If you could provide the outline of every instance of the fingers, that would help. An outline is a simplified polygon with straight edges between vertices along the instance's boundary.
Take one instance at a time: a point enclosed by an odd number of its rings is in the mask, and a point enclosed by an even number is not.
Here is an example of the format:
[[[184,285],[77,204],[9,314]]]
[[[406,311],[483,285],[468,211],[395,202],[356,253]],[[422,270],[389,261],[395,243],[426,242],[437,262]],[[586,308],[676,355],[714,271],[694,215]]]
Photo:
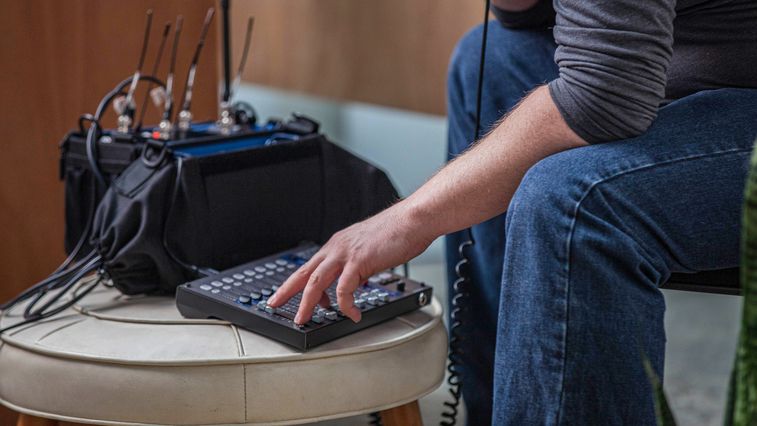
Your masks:
[[[268,299],[267,304],[272,307],[278,307],[285,304],[289,299],[304,289],[314,270],[318,267],[325,257],[319,252],[292,274],[276,292]]]
[[[339,276],[341,269],[339,264],[330,260],[326,260],[319,265],[311,275],[305,287],[298,311],[295,317],[295,323],[299,324],[303,324],[310,320],[314,309],[316,305],[321,299],[323,293],[335,279]]]
[[[331,305],[331,301],[327,293],[324,291],[322,294],[321,298],[318,303],[318,305],[324,308],[330,308]]]
[[[354,291],[360,283],[360,276],[356,269],[350,265],[347,265],[342,272],[337,285],[337,298],[339,307],[343,314],[344,314],[354,322],[360,321],[361,317],[361,310],[354,305]]]

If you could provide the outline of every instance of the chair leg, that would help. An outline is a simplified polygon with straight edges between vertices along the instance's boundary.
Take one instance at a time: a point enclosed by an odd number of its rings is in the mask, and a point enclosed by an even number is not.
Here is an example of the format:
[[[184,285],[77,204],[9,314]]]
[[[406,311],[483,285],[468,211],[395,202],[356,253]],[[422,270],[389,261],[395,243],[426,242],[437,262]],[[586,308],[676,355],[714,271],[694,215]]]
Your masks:
[[[418,403],[418,401],[414,401],[407,404],[383,411],[381,413],[382,422],[384,426],[423,426],[421,415]]]
[[[58,426],[58,422],[55,420],[47,419],[33,416],[25,414],[19,414],[16,426]]]

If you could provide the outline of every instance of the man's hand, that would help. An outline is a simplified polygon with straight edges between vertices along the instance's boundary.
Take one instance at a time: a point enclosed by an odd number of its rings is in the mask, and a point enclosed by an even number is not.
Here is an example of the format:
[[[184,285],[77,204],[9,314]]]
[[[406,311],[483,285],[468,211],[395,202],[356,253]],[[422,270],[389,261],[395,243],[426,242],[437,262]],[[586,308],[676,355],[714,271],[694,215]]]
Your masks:
[[[279,307],[300,291],[304,292],[295,322],[301,324],[309,320],[316,305],[329,306],[330,302],[324,292],[331,283],[338,278],[337,296],[340,310],[354,321],[359,321],[361,313],[353,304],[353,291],[372,274],[408,261],[422,252],[437,237],[479,223],[505,211],[512,196],[526,171],[538,161],[554,153],[586,144],[566,124],[544,85],[533,92],[504,120],[490,133],[473,147],[446,166],[410,197],[379,214],[335,234],[313,258],[292,275],[267,303],[273,307]]]
[[[430,245],[435,236],[421,234],[424,230],[429,228],[416,221],[408,203],[401,202],[369,219],[351,226],[337,233],[306,263],[297,270],[267,302],[271,307],[279,307],[296,294],[304,291],[294,323],[303,324],[309,321],[317,304],[328,308],[331,303],[325,291],[338,278],[337,291],[337,300],[340,310],[348,317],[357,323],[361,318],[361,312],[354,304],[353,292],[368,278],[376,273],[406,262],[418,255]]]

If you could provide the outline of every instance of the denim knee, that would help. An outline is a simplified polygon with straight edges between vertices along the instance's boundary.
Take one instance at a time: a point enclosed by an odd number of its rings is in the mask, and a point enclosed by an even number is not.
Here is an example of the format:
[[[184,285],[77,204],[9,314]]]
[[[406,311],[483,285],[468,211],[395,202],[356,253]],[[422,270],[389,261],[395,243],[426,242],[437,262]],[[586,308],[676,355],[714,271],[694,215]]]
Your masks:
[[[655,235],[646,233],[652,227],[636,223],[632,195],[634,188],[625,184],[602,160],[603,156],[597,154],[603,147],[591,146],[558,153],[540,161],[530,168],[522,180],[509,205],[506,223],[506,233],[509,238],[518,239],[517,246],[552,255],[563,265],[566,274],[576,260],[575,252],[595,251],[596,255],[612,262],[626,262],[631,267],[644,272],[643,277],[647,285],[658,286],[669,274],[669,263],[660,254],[664,249],[658,246],[659,238]]]

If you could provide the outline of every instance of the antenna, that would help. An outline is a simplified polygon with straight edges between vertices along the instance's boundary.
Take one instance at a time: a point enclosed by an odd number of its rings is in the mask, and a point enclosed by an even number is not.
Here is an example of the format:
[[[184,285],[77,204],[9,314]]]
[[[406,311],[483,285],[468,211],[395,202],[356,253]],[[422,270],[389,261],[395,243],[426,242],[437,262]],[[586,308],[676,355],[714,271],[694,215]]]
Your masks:
[[[162,57],[164,49],[170,30],[171,26],[171,22],[166,22],[157,54],[153,66],[151,75],[155,76],[158,70]],[[140,110],[139,118],[136,126],[135,127],[138,132],[141,128],[146,110],[147,103],[149,96],[153,84],[151,81],[148,86],[147,91],[143,100]]]
[[[133,100],[136,87],[140,79],[141,72],[146,54],[147,47],[149,43],[149,39],[153,13],[152,9],[148,9],[146,16],[146,23],[142,47],[137,68],[132,78],[131,84],[126,97],[122,113],[118,116],[118,132],[123,133],[128,133],[133,122],[134,110]]]
[[[235,93],[239,85],[241,80],[242,74],[245,68],[251,43],[251,37],[253,32],[254,22],[254,17],[249,17],[247,27],[245,39],[245,43],[242,56],[233,84],[231,94]]]
[[[166,81],[166,88],[164,96],[164,110],[162,118],[159,124],[159,134],[161,139],[166,140],[170,139],[172,128],[171,118],[173,114],[173,87],[175,72],[175,68],[179,42],[180,37],[183,25],[183,16],[179,15],[176,21],[174,38],[168,73]]]
[[[223,58],[224,80],[224,89],[222,97],[222,103],[228,103],[231,96],[230,80],[231,76],[230,64],[231,60],[230,45],[230,31],[229,18],[230,0],[221,0],[220,4],[221,4],[223,28]]]
[[[217,126],[223,134],[229,134],[236,123],[233,114],[230,101],[232,96],[236,91],[240,83],[242,74],[246,64],[249,51],[251,44],[251,39],[254,23],[254,18],[249,16],[248,20],[245,38],[245,42],[241,59],[231,89],[225,94],[220,106],[221,115],[217,123]]]
[[[178,126],[180,131],[184,132],[188,131],[191,123],[192,115],[190,110],[191,108],[192,93],[197,64],[211,22],[214,15],[214,8],[209,8],[205,18],[198,43],[188,72],[184,91],[181,102],[182,108],[178,115]]]

